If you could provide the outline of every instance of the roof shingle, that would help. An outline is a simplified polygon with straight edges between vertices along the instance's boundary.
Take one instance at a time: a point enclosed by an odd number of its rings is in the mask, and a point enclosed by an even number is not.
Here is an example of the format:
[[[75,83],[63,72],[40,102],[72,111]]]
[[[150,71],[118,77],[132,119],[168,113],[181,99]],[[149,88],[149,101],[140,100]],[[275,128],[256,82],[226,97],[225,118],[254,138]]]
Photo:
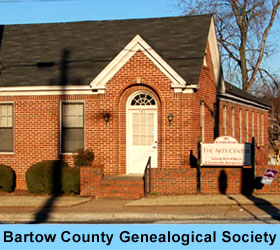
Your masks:
[[[104,21],[94,21],[63,23],[12,25],[6,25],[3,32],[0,59],[0,86],[35,86],[68,84],[69,85],[88,85],[125,46],[138,34],[176,71],[184,78],[187,83],[198,83],[212,15],[203,15],[201,16],[190,16],[178,17],[122,20]],[[49,67],[37,67],[38,63],[47,63]]]
[[[225,93],[227,93],[246,100],[252,101],[259,104],[266,106],[268,108],[272,107],[271,106],[271,104],[266,102],[267,101],[262,100],[262,99],[252,95],[237,87],[227,82],[225,82]]]

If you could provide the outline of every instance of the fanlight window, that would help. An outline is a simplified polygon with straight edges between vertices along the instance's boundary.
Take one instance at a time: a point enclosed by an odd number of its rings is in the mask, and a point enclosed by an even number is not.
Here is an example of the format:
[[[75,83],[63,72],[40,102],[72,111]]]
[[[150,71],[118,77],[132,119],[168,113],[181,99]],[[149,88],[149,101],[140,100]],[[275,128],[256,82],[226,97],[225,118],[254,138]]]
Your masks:
[[[147,93],[142,93],[137,95],[136,95],[132,100],[130,105],[133,106],[149,106],[156,105],[156,101],[155,100],[152,96]]]

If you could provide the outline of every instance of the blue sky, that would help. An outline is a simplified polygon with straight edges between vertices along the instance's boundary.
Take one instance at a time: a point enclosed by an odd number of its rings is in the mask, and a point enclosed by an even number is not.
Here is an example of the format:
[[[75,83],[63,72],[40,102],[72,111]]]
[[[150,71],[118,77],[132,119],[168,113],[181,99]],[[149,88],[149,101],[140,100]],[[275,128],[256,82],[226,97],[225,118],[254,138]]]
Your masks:
[[[49,22],[62,22],[88,20],[104,20],[119,19],[138,18],[157,17],[176,16],[181,15],[181,11],[175,6],[177,0],[0,0],[0,24],[40,23]],[[264,62],[265,66],[273,72],[280,72],[280,46],[277,46],[274,55],[268,58]],[[279,27],[274,27],[274,33],[270,39],[275,44],[279,43],[280,37],[280,32]]]
[[[99,20],[116,19],[139,18],[154,17],[173,16],[180,15],[180,11],[173,6],[177,2],[173,0],[59,0],[10,0],[10,4],[8,0],[0,0],[0,23],[4,24],[19,23],[54,22],[85,20]]]

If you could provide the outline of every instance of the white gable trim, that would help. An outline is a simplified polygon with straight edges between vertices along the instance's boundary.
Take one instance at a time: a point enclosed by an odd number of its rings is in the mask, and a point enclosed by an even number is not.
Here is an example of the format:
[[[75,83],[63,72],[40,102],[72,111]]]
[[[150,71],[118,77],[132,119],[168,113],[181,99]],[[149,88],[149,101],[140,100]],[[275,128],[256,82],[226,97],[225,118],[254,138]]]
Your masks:
[[[216,84],[217,87],[221,86],[221,90],[225,88],[222,74],[222,70],[220,56],[217,38],[214,20],[213,16],[211,20],[210,28],[208,36],[209,47],[211,55],[214,73]]]
[[[106,89],[106,85],[109,80],[121,69],[136,52],[141,51],[172,81],[171,88],[176,89],[176,93],[180,89],[180,93],[186,87],[186,83],[184,79],[164,60],[150,47],[148,43],[143,40],[140,35],[136,35],[128,44],[93,80],[90,85],[93,89],[98,91],[98,93],[103,93]]]

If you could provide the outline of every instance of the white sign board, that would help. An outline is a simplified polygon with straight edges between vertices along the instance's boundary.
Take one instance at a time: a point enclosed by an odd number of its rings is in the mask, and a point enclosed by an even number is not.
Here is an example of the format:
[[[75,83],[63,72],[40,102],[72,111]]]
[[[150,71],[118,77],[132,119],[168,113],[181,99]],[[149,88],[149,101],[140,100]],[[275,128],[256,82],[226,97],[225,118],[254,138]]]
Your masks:
[[[213,143],[201,143],[201,165],[204,166],[247,166],[251,165],[251,144],[248,143],[244,144],[239,144],[235,138],[228,136],[221,136],[216,139]]]
[[[279,171],[274,169],[268,168],[267,168],[265,172],[263,177],[262,178],[261,183],[270,185],[276,176],[278,172]]]

